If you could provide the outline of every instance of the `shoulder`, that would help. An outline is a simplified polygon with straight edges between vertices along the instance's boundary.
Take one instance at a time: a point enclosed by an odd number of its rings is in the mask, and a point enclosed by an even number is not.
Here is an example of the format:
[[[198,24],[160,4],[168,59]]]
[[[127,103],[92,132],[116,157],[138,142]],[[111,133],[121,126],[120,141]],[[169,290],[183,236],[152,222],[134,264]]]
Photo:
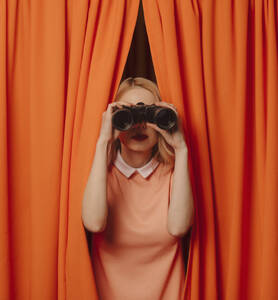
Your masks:
[[[170,180],[172,176],[174,168],[173,170],[173,167],[171,165],[160,162],[160,163],[157,169],[156,175],[157,179],[161,181]]]
[[[170,165],[171,164],[166,164],[161,162],[160,164],[161,166],[161,172],[166,175],[167,174],[172,174],[174,170],[174,166]]]

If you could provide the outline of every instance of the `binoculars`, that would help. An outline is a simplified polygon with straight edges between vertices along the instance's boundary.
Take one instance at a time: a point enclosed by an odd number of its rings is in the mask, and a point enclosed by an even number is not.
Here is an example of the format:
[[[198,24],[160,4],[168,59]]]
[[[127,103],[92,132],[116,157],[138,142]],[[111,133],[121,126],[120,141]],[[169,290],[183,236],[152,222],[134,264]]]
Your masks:
[[[114,106],[112,112],[112,126],[117,129],[121,131],[125,131],[130,129],[134,124],[147,122],[156,124],[160,128],[172,132],[177,129],[177,116],[175,111],[169,108],[158,106],[154,104],[150,105],[146,105],[142,102],[138,102],[135,106],[130,106],[122,105],[122,109]]]

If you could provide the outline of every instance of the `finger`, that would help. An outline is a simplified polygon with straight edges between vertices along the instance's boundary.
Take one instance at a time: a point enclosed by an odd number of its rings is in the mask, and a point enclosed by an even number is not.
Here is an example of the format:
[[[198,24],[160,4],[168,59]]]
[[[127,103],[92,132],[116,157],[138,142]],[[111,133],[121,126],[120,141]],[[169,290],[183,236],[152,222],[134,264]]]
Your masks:
[[[167,106],[174,107],[174,104],[168,102],[162,101],[161,101],[158,103],[164,106]]]
[[[114,111],[115,106],[116,107],[121,108],[119,104],[116,102],[111,102],[113,103],[109,103],[108,106],[107,110],[109,113],[110,116]]]
[[[118,103],[116,102],[112,102],[108,104],[108,108],[111,108],[118,105]]]
[[[159,105],[161,105],[161,106],[169,108],[175,111],[178,116],[178,112],[177,109],[172,103],[168,103],[164,102],[161,101]]]
[[[114,103],[109,103],[106,110],[108,112],[112,111],[112,107],[114,106]]]

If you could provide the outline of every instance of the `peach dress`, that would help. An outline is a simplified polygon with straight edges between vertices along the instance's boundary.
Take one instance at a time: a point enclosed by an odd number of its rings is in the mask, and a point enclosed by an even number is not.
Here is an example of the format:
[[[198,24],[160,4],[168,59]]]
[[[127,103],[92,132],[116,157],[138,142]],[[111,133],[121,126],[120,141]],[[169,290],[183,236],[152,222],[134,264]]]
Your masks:
[[[96,284],[100,300],[181,300],[185,281],[185,270],[181,242],[181,238],[170,235],[167,230],[167,215],[169,203],[173,170],[161,163],[157,162],[154,158],[142,168],[135,169],[125,163],[119,151],[117,157],[107,177],[107,199],[109,206],[109,211],[106,228],[103,232],[93,233],[92,244],[92,261]]]

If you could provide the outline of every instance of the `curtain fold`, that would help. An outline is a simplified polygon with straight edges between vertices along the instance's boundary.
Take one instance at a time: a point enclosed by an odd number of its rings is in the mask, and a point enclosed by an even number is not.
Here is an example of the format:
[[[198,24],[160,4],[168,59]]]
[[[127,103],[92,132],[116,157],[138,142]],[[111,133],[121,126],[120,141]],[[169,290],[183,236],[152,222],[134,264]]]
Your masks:
[[[136,21],[139,0],[22,1],[12,0],[1,0],[0,5],[0,250],[0,299],[26,300],[35,299],[97,299],[96,290],[85,233],[81,218],[81,206],[83,193],[92,163],[102,113],[115,94],[123,71]],[[278,43],[277,0],[220,1],[143,0],[145,20],[158,85],[163,99],[176,105],[183,120],[189,152],[189,165],[196,209],[195,223],[192,230],[184,300],[210,299],[229,300],[241,299],[276,300],[278,296],[278,259],[277,255],[278,243],[277,233],[278,223],[278,139],[277,135],[278,123]]]
[[[98,136],[102,113],[115,94],[123,71],[136,21],[139,0],[129,0],[33,1],[1,0],[0,9],[0,140],[0,257],[0,298],[17,300],[44,299],[97,299],[96,291],[85,233],[81,217],[81,206],[83,194],[92,163],[95,145]]]
[[[277,1],[205,0],[182,1],[142,0],[147,31],[157,80],[163,99],[176,105],[183,120],[189,152],[189,165],[192,181],[196,212],[192,233],[184,299],[214,299],[224,300],[246,299],[273,300],[278,298],[278,258],[277,254],[278,244],[277,232],[278,224],[278,161],[277,157],[278,149],[278,101],[278,46]]]

